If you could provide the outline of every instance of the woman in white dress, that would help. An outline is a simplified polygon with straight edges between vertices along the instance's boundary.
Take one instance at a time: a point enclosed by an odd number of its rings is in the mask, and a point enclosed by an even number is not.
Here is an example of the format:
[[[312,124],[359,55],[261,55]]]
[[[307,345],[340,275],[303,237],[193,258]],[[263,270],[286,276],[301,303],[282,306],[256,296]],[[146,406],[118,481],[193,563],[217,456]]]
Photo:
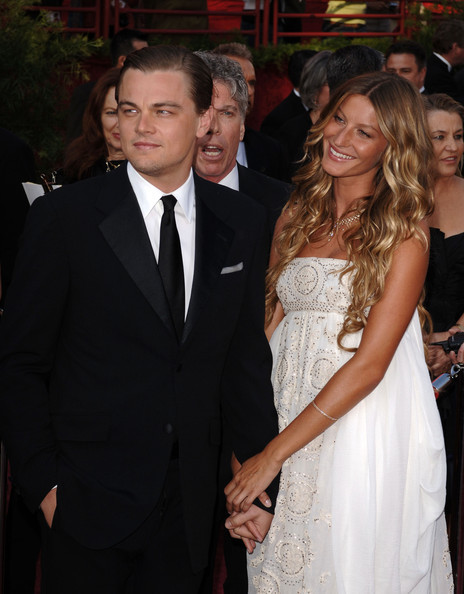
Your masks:
[[[273,382],[281,432],[262,452],[244,463],[226,488],[232,525],[239,526],[252,502],[281,470],[280,489],[272,525],[266,538],[249,557],[249,592],[280,594],[397,594],[409,592],[442,594],[454,591],[444,517],[446,463],[441,425],[424,357],[420,320],[421,297],[428,261],[428,230],[424,220],[433,210],[430,170],[432,150],[420,96],[406,80],[383,72],[354,78],[336,92],[307,141],[306,149],[313,157],[297,174],[295,191],[277,226],[268,276],[267,325],[274,359]]]

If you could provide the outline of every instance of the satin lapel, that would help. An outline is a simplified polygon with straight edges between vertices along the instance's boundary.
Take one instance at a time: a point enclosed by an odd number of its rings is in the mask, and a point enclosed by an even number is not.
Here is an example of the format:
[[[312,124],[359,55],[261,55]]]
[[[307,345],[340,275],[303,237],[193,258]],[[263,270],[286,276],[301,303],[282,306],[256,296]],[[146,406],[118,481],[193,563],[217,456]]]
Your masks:
[[[106,218],[100,223],[99,227],[107,242],[143,295],[171,333],[174,333],[170,313],[161,279],[143,218],[136,198],[126,174],[112,176],[111,183],[107,184],[98,201],[98,207],[107,214]]]
[[[228,252],[234,236],[234,231],[215,214],[198,194],[198,182],[197,184],[196,215],[197,219],[196,228],[196,244],[194,276],[191,298],[182,341],[186,341],[200,315],[209,302],[215,284],[219,279],[221,271],[225,264]]]

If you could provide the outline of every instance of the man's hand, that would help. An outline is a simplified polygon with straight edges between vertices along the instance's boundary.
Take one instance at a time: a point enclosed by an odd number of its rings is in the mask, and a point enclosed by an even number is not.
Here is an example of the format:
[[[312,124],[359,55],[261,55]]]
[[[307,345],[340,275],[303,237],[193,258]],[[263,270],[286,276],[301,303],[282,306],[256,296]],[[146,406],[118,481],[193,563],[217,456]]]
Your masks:
[[[229,532],[231,537],[236,539],[241,538],[250,554],[253,552],[256,545],[254,541],[262,542],[267,534],[274,516],[270,513],[260,508],[253,504],[247,512],[233,513],[226,521],[225,525]]]
[[[55,488],[49,491],[49,492],[43,500],[40,505],[40,509],[41,509],[44,515],[47,524],[51,528],[52,523],[57,504],[57,500],[56,493],[57,489]]]

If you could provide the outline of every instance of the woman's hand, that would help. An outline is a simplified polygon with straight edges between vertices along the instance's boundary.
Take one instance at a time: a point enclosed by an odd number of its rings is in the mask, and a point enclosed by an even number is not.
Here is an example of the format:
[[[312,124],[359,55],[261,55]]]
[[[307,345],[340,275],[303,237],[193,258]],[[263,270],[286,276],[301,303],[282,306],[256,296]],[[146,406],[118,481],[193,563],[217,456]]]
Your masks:
[[[434,376],[435,377],[450,370],[451,365],[461,361],[462,364],[462,353],[461,356],[461,360],[458,360],[457,355],[452,351],[447,354],[441,346],[434,346],[430,345],[427,362]],[[448,340],[449,337],[459,332],[462,332],[462,329],[456,325],[451,327],[448,331],[435,333],[432,333],[429,338],[430,343]]]
[[[264,451],[246,461],[237,472],[232,480],[226,487],[224,491],[227,498],[227,509],[229,513],[236,512],[246,512],[251,506],[256,498],[262,494],[279,472],[282,464],[272,458],[267,447]]]
[[[427,362],[435,378],[443,373],[448,372],[452,364],[451,356],[447,355],[441,346],[429,346]]]

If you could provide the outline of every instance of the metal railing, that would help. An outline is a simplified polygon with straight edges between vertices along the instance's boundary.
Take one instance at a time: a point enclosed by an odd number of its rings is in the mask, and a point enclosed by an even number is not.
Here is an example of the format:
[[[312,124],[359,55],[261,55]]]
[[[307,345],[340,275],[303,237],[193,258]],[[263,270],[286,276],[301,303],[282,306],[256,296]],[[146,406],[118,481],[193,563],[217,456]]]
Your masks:
[[[44,10],[50,13],[50,19],[62,21],[68,33],[85,33],[98,37],[107,38],[122,28],[121,19],[125,14],[125,21],[136,28],[150,34],[166,34],[170,36],[187,35],[191,36],[206,35],[224,36],[233,32],[239,32],[248,38],[253,38],[253,46],[277,44],[281,38],[296,38],[302,41],[317,37],[334,37],[342,35],[348,37],[396,37],[407,33],[407,21],[409,14],[409,0],[399,0],[393,4],[394,12],[373,14],[369,13],[355,14],[336,13],[336,18],[360,18],[368,23],[386,19],[392,23],[392,30],[384,31],[357,31],[340,33],[321,30],[324,20],[332,16],[324,10],[328,0],[307,0],[305,12],[295,13],[286,13],[279,11],[279,3],[275,0],[264,0],[262,11],[259,7],[259,0],[256,3],[258,8],[251,10],[190,10],[186,9],[166,10],[129,6],[120,0],[85,0],[85,6],[71,4],[72,0],[63,0],[62,5],[47,5],[45,0],[45,4],[29,6],[28,10],[35,11]],[[249,29],[226,27],[218,29],[209,27],[203,28],[188,28],[168,29],[139,26],[137,21],[148,15],[154,17],[158,15],[178,17],[235,17],[234,22],[242,17],[255,24]],[[281,31],[280,27],[281,19],[299,21],[302,26],[302,31]]]

